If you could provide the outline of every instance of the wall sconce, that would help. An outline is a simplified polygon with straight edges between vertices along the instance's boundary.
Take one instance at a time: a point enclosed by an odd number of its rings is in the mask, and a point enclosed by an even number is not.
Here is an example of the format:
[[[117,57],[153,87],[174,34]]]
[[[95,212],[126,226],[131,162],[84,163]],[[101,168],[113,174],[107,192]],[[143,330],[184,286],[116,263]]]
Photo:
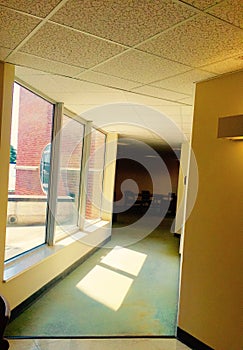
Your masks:
[[[218,121],[218,138],[226,138],[232,140],[242,140],[243,142],[243,115],[235,115],[237,116],[220,117]]]

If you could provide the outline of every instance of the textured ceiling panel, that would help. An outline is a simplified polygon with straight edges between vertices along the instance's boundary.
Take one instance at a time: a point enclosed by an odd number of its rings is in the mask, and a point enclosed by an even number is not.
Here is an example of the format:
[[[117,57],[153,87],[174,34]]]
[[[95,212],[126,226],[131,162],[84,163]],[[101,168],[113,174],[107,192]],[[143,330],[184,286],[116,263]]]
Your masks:
[[[227,1],[222,3],[218,5],[213,7],[213,8],[208,10],[209,13],[214,15],[220,18],[241,28],[243,28],[243,1],[241,0],[229,0]]]
[[[125,101],[124,97],[120,93],[118,90],[118,92],[114,92],[106,93],[108,92],[100,93],[95,93],[91,92],[85,93],[81,92],[71,93],[53,93],[54,96],[56,96],[67,105],[74,104],[79,104],[83,105],[86,104],[90,105],[93,104],[97,106],[102,105],[121,102],[125,102]]]
[[[25,12],[29,14],[35,15],[37,16],[44,17],[51,12],[54,7],[61,1],[59,0],[47,0],[49,1],[43,0],[34,1],[26,0],[0,0],[0,5],[3,5],[9,8]]]
[[[30,68],[23,67],[17,66],[15,68],[15,75],[19,78],[24,78],[28,76],[37,75],[48,75],[49,73],[42,71]]]
[[[65,106],[66,108],[75,113],[82,116],[82,114],[88,111],[93,108],[95,108],[95,106],[90,104],[91,105],[85,104],[81,105],[83,104],[76,105],[78,104],[69,104]]]
[[[137,88],[133,89],[133,91],[139,93],[164,99],[173,100],[175,101],[178,100],[189,97],[187,95],[171,91],[147,85]]]
[[[28,70],[27,68],[17,67],[16,72],[16,76],[24,81],[30,85],[41,91],[51,98],[55,95],[56,96],[60,95],[58,99],[59,101],[64,97],[62,96],[67,96],[69,101],[72,94],[76,97],[78,102],[88,104],[90,103],[83,99],[83,96],[88,96],[92,95],[95,101],[97,95],[111,94],[115,91],[107,87],[102,86],[67,77],[60,76],[51,74],[44,74],[42,72],[35,70]]]
[[[193,83],[202,80],[207,79],[215,75],[214,73],[210,73],[195,69],[188,72],[183,73],[179,75],[159,81],[152,83],[151,85],[176,91],[182,93],[188,94],[192,94],[194,89]]]
[[[106,59],[123,51],[125,49],[118,45],[104,41],[60,26],[49,23],[46,23],[21,49],[21,51],[27,53],[36,55],[48,59],[86,68],[88,68],[101,62]]]
[[[173,102],[152,97],[141,95],[134,93],[124,92],[124,96],[125,96],[127,102],[140,104],[149,106],[153,106],[156,110],[157,106],[167,107],[170,106],[174,107],[175,106],[180,106],[180,104],[176,102]]]
[[[81,73],[78,78],[82,79],[99,84],[129,90],[137,86],[138,86],[139,83],[111,76],[101,73],[90,71],[82,73]]]
[[[51,19],[55,21],[89,33],[121,43],[128,45],[134,45],[159,32],[195,14],[194,10],[186,7],[178,3],[174,3],[172,0],[158,1],[150,0],[108,0],[104,1],[80,0],[70,0],[67,4],[58,11]]]
[[[0,6],[0,42],[2,47],[13,49],[37,26],[41,22],[34,18],[20,14],[8,9],[6,9]]]
[[[184,0],[184,2],[189,4],[199,9],[204,10],[211,6],[216,4],[221,1],[223,0]]]
[[[151,40],[146,43],[139,46],[139,49],[159,55],[162,57],[173,60],[196,67],[208,64],[234,56],[235,56],[243,51],[243,32],[238,28],[234,27],[227,23],[216,20],[204,14],[200,14],[192,19],[161,35],[156,38]]]
[[[34,86],[36,90],[41,92],[45,94],[47,96],[51,98],[53,98],[53,94],[57,92],[58,93],[62,92],[62,87],[58,86],[53,78],[54,76],[50,74],[43,75],[45,74],[34,74],[30,75],[22,74],[20,69],[16,71],[16,77],[19,78],[30,86]],[[58,101],[62,101],[59,99],[55,100]]]
[[[4,61],[6,57],[10,54],[11,50],[9,49],[3,48],[5,47],[0,47],[0,60]]]
[[[241,57],[233,58],[229,59],[213,64],[203,67],[206,71],[207,70],[214,72],[218,74],[227,73],[242,69],[243,69],[243,54]]]
[[[51,73],[69,76],[74,76],[80,73],[83,69],[76,67],[70,66],[66,64],[49,60],[41,58],[27,54],[21,53],[17,53],[12,55],[9,57],[8,62],[27,67],[29,67]]]
[[[64,77],[59,76],[55,76],[54,78],[57,85],[62,87],[62,92],[71,93],[75,93],[79,92],[83,94],[84,93],[109,93],[114,91],[111,88],[103,86],[88,82],[81,81],[81,80]]]
[[[125,79],[136,81],[143,83],[149,83],[152,81],[168,77],[189,70],[189,68],[183,65],[176,63],[151,55],[144,52],[133,50],[129,50],[131,51],[126,52],[118,57],[113,59],[108,62],[101,65],[94,70],[109,74]]]
[[[180,102],[190,106],[192,106],[194,102],[194,96],[190,96],[192,97],[188,97],[184,99],[181,99]]]

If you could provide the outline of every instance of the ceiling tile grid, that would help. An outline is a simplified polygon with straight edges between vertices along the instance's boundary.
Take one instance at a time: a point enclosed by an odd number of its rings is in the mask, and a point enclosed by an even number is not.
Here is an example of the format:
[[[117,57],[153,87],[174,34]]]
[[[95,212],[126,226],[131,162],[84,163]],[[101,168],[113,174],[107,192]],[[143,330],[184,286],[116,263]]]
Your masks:
[[[78,78],[82,80],[86,80],[95,83],[107,86],[111,86],[117,88],[128,90],[129,90],[141,84],[139,83],[124,79],[113,76],[107,74],[96,72],[90,70],[82,73],[78,75]]]
[[[0,0],[0,5],[4,5],[6,7],[20,11],[26,12],[26,13],[41,17],[44,17],[48,15],[55,7],[59,2],[60,4],[60,0],[47,0],[49,1],[43,0],[34,1],[24,0]]]
[[[198,69],[194,69],[184,73],[176,75],[176,76],[151,83],[151,85],[162,88],[173,90],[182,93],[190,95],[192,95],[194,91],[194,83],[199,81],[202,80],[215,76],[215,73],[212,73],[204,71]]]
[[[108,0],[104,1],[80,0],[69,0],[67,4],[60,9],[50,20],[84,31],[120,43],[130,46],[132,46],[182,21],[196,13],[192,8],[186,7],[178,2],[176,3],[171,0],[158,1],[150,0]]]
[[[24,40],[26,36],[30,34],[31,32],[40,22],[38,19],[27,16],[5,8],[0,5],[0,40],[1,46],[10,49],[14,49],[18,45]]]
[[[55,61],[45,59],[35,56],[23,53],[18,52],[14,54],[12,54],[9,58],[7,62],[26,67],[30,67],[37,70],[43,70],[41,71],[72,77],[78,75],[82,70],[85,70],[78,67],[75,67],[71,65]]]
[[[183,64],[187,64],[195,68],[234,56],[241,53],[243,50],[243,34],[241,30],[229,24],[216,19],[214,19],[204,14],[199,14],[199,15],[172,29],[145,43],[138,46],[139,49],[158,55],[164,58],[174,60]]]
[[[191,96],[186,98],[180,99],[179,103],[180,102],[182,104],[186,105],[193,106],[194,100],[194,96]]]
[[[234,71],[243,69],[243,53],[242,56],[238,56],[234,58],[227,59],[213,64],[202,67],[206,70],[208,70],[216,73],[217,74],[222,74]]]
[[[215,16],[232,24],[238,27],[243,28],[243,1],[241,0],[227,0],[209,9],[207,12]]]
[[[189,97],[185,94],[179,93],[169,90],[163,89],[149,85],[146,85],[139,87],[132,90],[134,92],[147,95],[153,97],[157,97],[163,99],[175,101],[178,100]]]
[[[159,107],[164,108],[172,106],[172,107],[176,106],[180,106],[180,104],[176,102],[172,102],[167,100],[164,100],[148,96],[144,95],[141,95],[137,93],[127,92],[123,92],[126,102],[130,103],[134,103],[142,105],[146,105],[154,107],[156,109],[159,105]]]
[[[11,50],[3,47],[0,47],[0,60],[4,61],[9,54],[11,53]]]
[[[39,70],[37,70],[30,68],[23,67],[17,66],[15,68],[15,75],[19,77],[20,79],[21,77],[24,78],[30,76],[44,75],[48,75],[50,73]]]
[[[146,84],[151,82],[155,80],[161,79],[172,76],[176,74],[184,72],[190,70],[190,67],[155,56],[141,51],[135,50],[130,50],[125,52],[118,57],[113,58],[108,62],[106,62],[93,69],[96,71],[101,72],[115,76],[121,78],[131,80],[142,83]]]
[[[125,50],[122,46],[105,41],[61,26],[49,23],[46,23],[35,35],[31,37],[25,45],[21,48],[21,52],[32,54],[48,59],[86,68],[89,68]]]
[[[217,75],[243,69],[243,39],[242,22],[243,0],[81,0],[0,0],[0,60],[19,65],[16,70],[16,76],[54,100],[64,100],[65,106],[78,113],[110,103],[128,103],[149,106],[165,115],[175,122],[187,136],[191,135],[192,115],[195,82],[211,78]],[[149,126],[152,119],[147,115],[138,119],[145,125]],[[109,117],[97,115],[100,124],[108,121]],[[124,132],[133,135],[135,130],[128,130],[126,125]],[[175,135],[168,135],[176,142]],[[113,122],[119,119],[115,116]]]
[[[204,10],[216,4],[221,1],[223,0],[184,0],[184,2],[190,5],[192,5],[192,6],[201,10]]]

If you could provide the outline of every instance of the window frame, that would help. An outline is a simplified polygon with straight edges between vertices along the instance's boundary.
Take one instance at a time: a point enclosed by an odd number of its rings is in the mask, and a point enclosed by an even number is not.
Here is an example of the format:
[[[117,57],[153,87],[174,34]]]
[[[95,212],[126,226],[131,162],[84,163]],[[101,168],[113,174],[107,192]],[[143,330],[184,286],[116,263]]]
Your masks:
[[[84,172],[86,162],[90,154],[91,136],[91,132],[92,128],[100,132],[105,135],[104,160],[102,182],[102,191],[103,191],[106,160],[107,138],[107,132],[106,132],[95,125],[90,121],[86,120],[80,116],[66,108],[62,102],[58,102],[45,95],[45,94],[34,88],[20,79],[15,77],[14,82],[15,83],[24,88],[53,105],[52,127],[51,140],[50,171],[50,175],[47,196],[46,223],[45,221],[45,242],[7,260],[5,260],[5,263],[13,260],[29,253],[33,253],[36,249],[46,245],[51,247],[55,245],[55,213],[57,205],[57,192],[58,178],[60,154],[60,137],[59,137],[62,126],[62,117],[65,115],[70,118],[75,120],[84,126],[84,138],[81,158],[80,173],[79,198],[78,220],[77,225],[77,231],[84,230],[85,226],[86,200],[87,194],[85,195],[84,187],[87,183],[88,169]],[[102,197],[101,199],[100,216],[98,221],[102,219]]]

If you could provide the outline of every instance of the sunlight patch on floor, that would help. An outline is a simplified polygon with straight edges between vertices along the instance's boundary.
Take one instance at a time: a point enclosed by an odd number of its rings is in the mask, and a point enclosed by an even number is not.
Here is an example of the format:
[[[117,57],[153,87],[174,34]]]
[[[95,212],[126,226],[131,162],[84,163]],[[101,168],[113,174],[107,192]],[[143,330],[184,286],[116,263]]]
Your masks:
[[[117,246],[101,260],[102,263],[108,265],[112,267],[128,273],[137,277],[147,257],[147,255],[136,251],[118,246]]]
[[[103,304],[116,312],[120,308],[134,280],[128,277],[127,277],[103,267],[96,265],[76,286],[79,290],[95,300]]]

